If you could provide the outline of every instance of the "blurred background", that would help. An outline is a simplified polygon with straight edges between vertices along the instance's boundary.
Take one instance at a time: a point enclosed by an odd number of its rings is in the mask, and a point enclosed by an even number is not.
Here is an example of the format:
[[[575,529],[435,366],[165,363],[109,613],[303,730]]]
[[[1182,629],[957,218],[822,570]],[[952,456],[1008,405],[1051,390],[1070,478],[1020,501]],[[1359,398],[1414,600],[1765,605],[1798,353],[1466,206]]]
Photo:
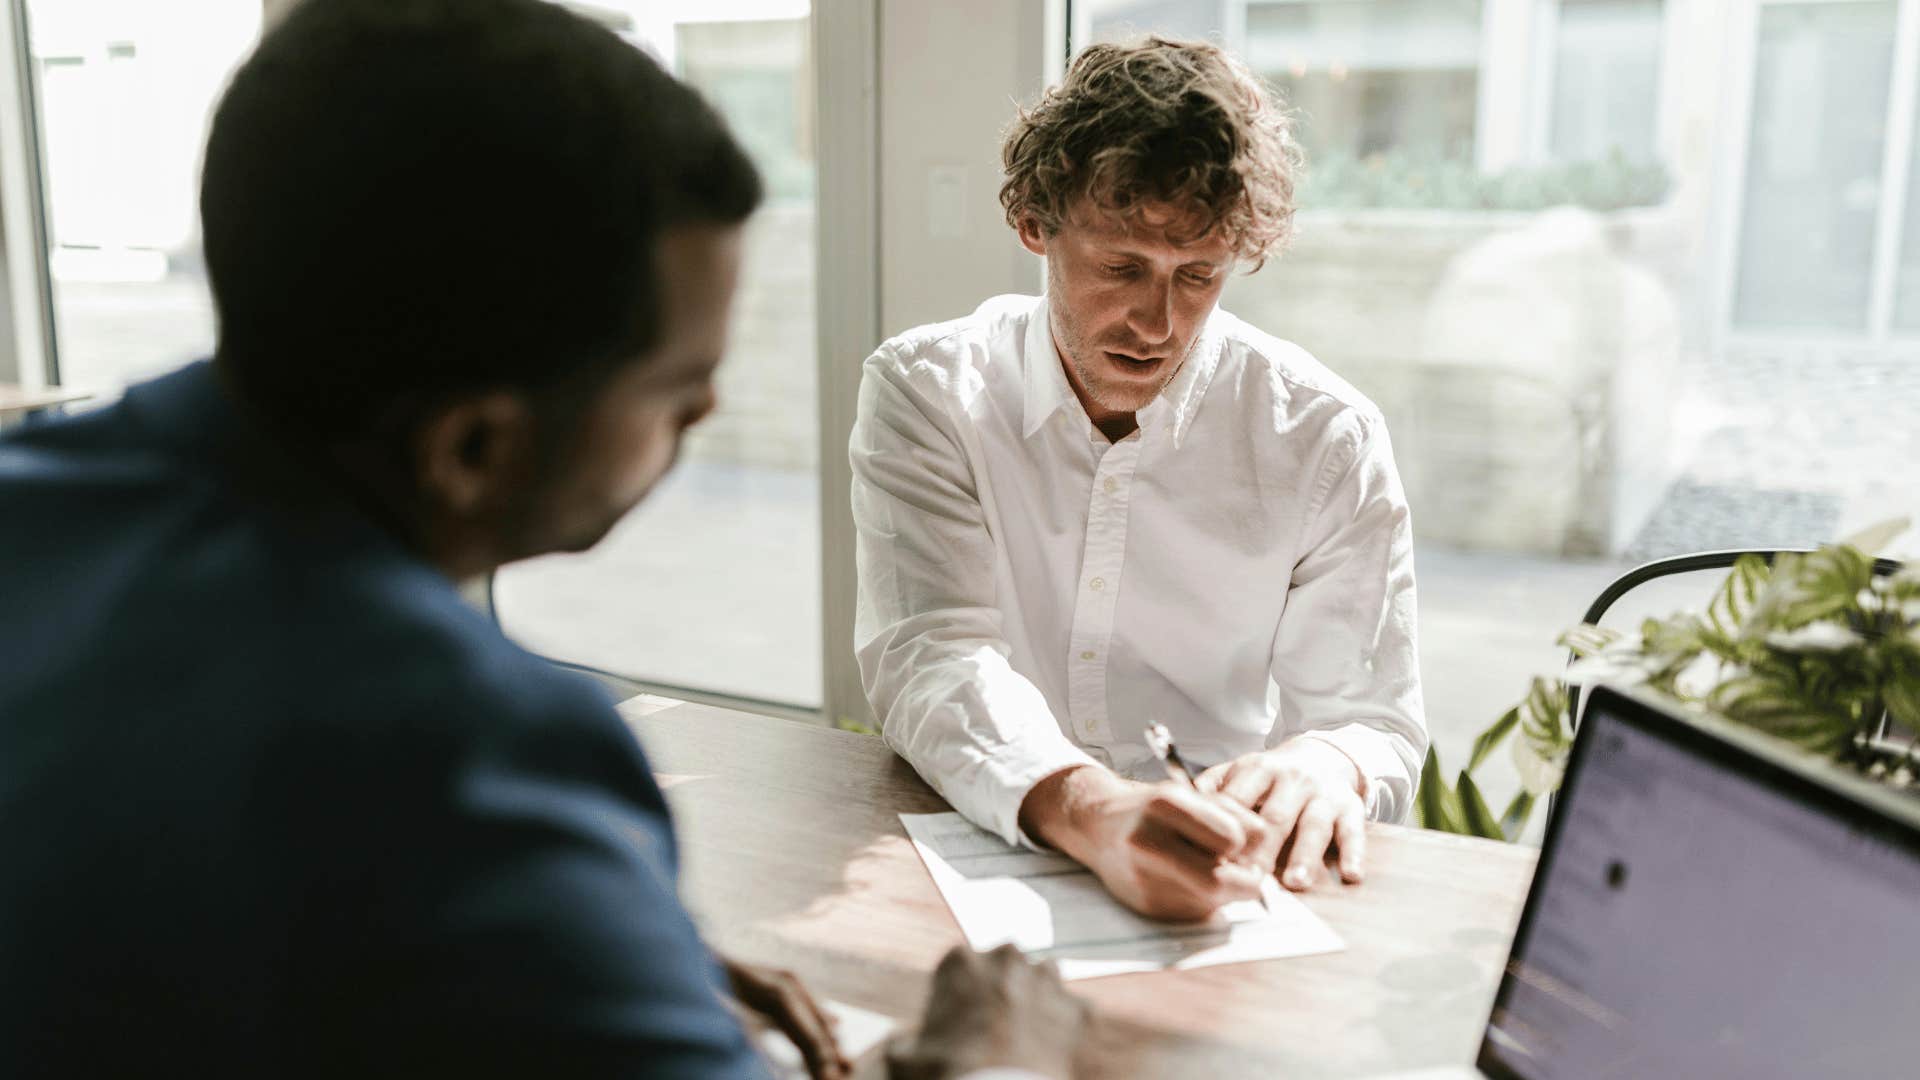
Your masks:
[[[1152,32],[1213,39],[1237,53],[1286,96],[1310,161],[1292,250],[1229,286],[1224,306],[1274,334],[1297,341],[1376,400],[1387,415],[1415,515],[1428,711],[1442,754],[1457,768],[1473,735],[1561,659],[1552,642],[1614,574],[1638,560],[1705,548],[1812,545],[1915,508],[1920,476],[1920,137],[1915,137],[1920,0],[820,0],[603,1],[568,5],[613,27],[707,92],[765,169],[773,197],[755,222],[721,403],[663,489],[593,554],[537,561],[502,574],[496,600],[508,631],[542,653],[624,676],[638,686],[830,721],[865,716],[850,681],[845,415],[860,360],[885,335],[965,313],[992,292],[1039,290],[1040,273],[999,222],[997,132],[1081,44]],[[236,0],[12,0],[44,188],[49,380],[103,393],[206,353],[214,336],[194,222],[198,159],[210,107],[234,66],[285,2]],[[861,332],[837,334],[820,320],[865,311]],[[1482,784],[1498,806],[1513,782],[1497,768]],[[829,124],[858,134],[846,148],[823,147]]]

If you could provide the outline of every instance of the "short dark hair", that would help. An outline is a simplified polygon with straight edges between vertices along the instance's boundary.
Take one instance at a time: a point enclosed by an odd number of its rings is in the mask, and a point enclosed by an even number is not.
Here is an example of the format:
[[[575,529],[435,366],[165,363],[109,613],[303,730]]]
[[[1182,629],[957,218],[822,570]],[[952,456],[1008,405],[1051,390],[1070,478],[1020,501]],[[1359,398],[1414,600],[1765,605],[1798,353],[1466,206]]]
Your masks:
[[[235,392],[269,419],[329,438],[411,423],[436,402],[462,392],[509,387],[535,393],[601,376],[657,342],[662,321],[658,238],[676,225],[743,223],[763,196],[758,173],[708,102],[618,35],[543,0],[305,0],[270,32],[234,76],[211,123],[201,190],[205,256],[220,327],[216,361]]]

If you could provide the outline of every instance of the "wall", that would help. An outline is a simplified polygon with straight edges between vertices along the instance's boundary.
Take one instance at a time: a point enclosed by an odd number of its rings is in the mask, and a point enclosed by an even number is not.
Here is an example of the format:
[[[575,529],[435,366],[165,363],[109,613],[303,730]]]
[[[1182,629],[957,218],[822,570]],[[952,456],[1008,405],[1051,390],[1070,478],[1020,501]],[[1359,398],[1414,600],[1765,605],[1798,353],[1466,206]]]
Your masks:
[[[1060,40],[1055,5],[1023,0],[971,0],[964,4],[908,0],[888,0],[880,5],[879,169],[882,333],[886,337],[917,325],[963,316],[986,297],[1011,291],[1038,292],[1041,278],[1037,260],[1022,248],[1001,218],[998,200],[1000,134],[1015,115],[1015,103],[1032,101],[1046,84],[1048,43]]]

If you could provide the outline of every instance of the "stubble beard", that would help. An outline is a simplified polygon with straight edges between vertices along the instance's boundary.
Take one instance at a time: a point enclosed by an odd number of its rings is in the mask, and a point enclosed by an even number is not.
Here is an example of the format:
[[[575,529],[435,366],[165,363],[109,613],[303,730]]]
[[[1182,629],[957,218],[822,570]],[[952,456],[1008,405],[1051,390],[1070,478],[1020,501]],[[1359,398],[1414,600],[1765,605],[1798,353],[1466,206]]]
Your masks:
[[[1136,413],[1147,406],[1161,394],[1183,367],[1186,358],[1183,354],[1177,363],[1169,364],[1165,376],[1150,386],[1114,385],[1107,380],[1105,371],[1100,366],[1104,361],[1103,351],[1089,344],[1080,327],[1064,304],[1049,302],[1052,334],[1087,394],[1102,409],[1126,413]],[[1049,260],[1048,276],[1051,296],[1057,298],[1063,294]]]

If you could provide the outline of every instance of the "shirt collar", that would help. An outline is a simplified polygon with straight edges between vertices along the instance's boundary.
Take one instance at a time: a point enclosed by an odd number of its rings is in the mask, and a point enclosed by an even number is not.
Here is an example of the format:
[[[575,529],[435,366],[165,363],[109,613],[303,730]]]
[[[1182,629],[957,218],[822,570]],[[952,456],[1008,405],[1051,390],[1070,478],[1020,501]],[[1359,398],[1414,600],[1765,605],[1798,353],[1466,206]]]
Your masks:
[[[1151,421],[1171,424],[1172,443],[1176,449],[1182,444],[1219,365],[1222,339],[1219,329],[1221,315],[1217,306],[1200,329],[1181,368],[1172,381],[1143,412],[1142,426]]]
[[[1025,392],[1024,399],[1024,437],[1030,438],[1057,412],[1077,399],[1067,379],[1050,331],[1050,309],[1048,299],[1042,296],[1029,317],[1023,352]]]
[[[123,403],[151,439],[201,466],[260,504],[283,514],[297,515],[311,535],[329,535],[335,542],[377,546],[384,551],[402,551],[398,531],[333,468],[320,459],[281,440],[237,398],[212,362],[202,360],[127,390]]]
[[[1066,376],[1050,331],[1050,311],[1047,298],[1042,296],[1030,315],[1024,345],[1024,437],[1031,438],[1055,413],[1078,400]],[[1179,448],[1219,364],[1221,348],[1219,328],[1220,313],[1217,306],[1199,332],[1180,370],[1170,384],[1138,415],[1143,429],[1150,423],[1170,423],[1174,447]]]

